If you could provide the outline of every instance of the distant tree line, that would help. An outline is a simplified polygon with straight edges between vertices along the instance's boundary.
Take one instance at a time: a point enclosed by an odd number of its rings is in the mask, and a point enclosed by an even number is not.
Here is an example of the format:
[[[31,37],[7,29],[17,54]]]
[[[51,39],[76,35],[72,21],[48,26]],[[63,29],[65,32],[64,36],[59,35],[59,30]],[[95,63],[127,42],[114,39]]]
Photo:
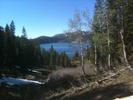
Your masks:
[[[70,65],[70,60],[66,54],[67,53],[63,52],[60,54],[55,51],[52,45],[51,48],[49,51],[47,51],[43,49],[37,44],[28,39],[27,40],[27,35],[26,30],[23,26],[22,32],[22,36],[20,37],[15,36],[15,25],[13,21],[12,21],[10,25],[7,24],[4,29],[1,25],[0,28],[0,66],[3,66],[8,68],[16,66],[20,66],[22,68],[26,68],[43,67],[53,69],[57,66],[65,67],[69,67],[71,64]]]

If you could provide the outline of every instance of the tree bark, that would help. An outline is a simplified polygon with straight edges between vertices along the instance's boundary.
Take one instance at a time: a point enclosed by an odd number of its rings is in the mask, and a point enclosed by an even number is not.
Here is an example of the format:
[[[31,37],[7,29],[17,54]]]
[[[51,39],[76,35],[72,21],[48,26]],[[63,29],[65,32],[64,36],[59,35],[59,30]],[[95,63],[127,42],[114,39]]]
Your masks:
[[[84,58],[83,49],[83,45],[81,41],[80,42],[80,43],[81,55],[80,53],[81,57],[81,67],[84,75],[86,75],[84,65]]]
[[[121,5],[122,9],[121,7],[121,14],[122,12],[121,16],[122,20],[122,25],[121,23],[122,26],[120,32],[120,34],[122,45],[123,54],[125,62],[128,68],[133,71],[133,70],[127,59],[126,48],[124,40],[124,38],[123,34],[125,33],[124,20],[124,8],[122,7],[124,7],[122,3]]]
[[[95,65],[97,65],[97,46],[95,44],[95,53],[94,51],[95,55]]]
[[[132,70],[131,65],[129,65],[129,63],[127,59],[127,56],[125,46],[124,38],[123,35],[124,31],[123,28],[120,32],[121,39],[122,43],[122,48],[123,52],[124,60],[128,68],[133,71],[133,68]]]
[[[123,53],[124,59],[126,64],[128,64],[127,56],[126,53],[124,40],[123,35],[123,30],[121,30],[120,33],[122,44]]]
[[[108,68],[110,69],[111,64],[111,60],[109,59],[111,59],[110,50],[110,36],[109,25],[108,18],[108,14],[107,17],[107,28],[108,40],[108,47],[109,51],[108,56]]]

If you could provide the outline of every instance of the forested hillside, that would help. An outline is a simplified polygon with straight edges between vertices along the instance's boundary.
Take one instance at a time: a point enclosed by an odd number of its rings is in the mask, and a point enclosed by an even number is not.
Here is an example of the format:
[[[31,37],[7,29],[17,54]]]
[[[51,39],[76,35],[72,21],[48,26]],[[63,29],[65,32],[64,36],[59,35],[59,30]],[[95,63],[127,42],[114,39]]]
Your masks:
[[[15,36],[15,26],[14,21],[4,27],[0,25],[0,99],[5,100],[70,100],[111,100],[122,97],[133,95],[133,0],[95,0],[94,14],[91,18],[89,10],[84,8],[75,10],[72,17],[68,21],[68,29],[65,30],[63,34],[59,34],[52,37],[43,36],[33,39],[28,39],[27,34],[25,27],[22,28],[22,36]],[[79,52],[75,52],[74,57],[70,59],[65,51],[59,53],[55,50],[53,46],[48,50],[40,48],[40,44],[62,42],[67,42],[71,43],[76,42],[80,49]],[[59,21],[55,22],[59,18],[51,16],[52,17],[48,23],[51,21],[52,24],[49,29],[52,30],[52,25],[56,25],[61,29],[62,23],[60,27],[58,25]],[[59,15],[63,17],[67,12],[62,8]],[[89,44],[84,48],[84,43]],[[25,83],[23,84],[15,84],[19,82]],[[55,6],[60,4],[61,0],[56,0],[60,3]],[[64,1],[66,0],[63,0],[62,4],[66,4]],[[94,0],[88,0],[88,2],[92,2]],[[75,0],[73,3],[79,2]],[[42,25],[38,24],[41,26],[38,26],[42,28]],[[55,19],[52,22],[51,19]],[[56,27],[57,31],[59,29]],[[54,16],[56,15],[54,12]],[[45,29],[47,30],[47,26]],[[66,12],[63,14],[61,13]]]
[[[27,69],[29,68],[31,69],[36,68],[40,68],[55,69],[57,65],[60,66],[67,67],[65,66],[70,66],[70,61],[67,55],[63,52],[60,54],[57,53],[51,45],[51,49],[48,51],[45,50],[40,48],[40,45],[31,41],[32,40],[27,39],[27,35],[26,30],[23,26],[22,32],[22,36],[20,37],[15,36],[15,26],[13,20],[9,26],[8,23],[4,29],[1,25],[0,30],[0,44],[1,42],[0,49],[0,66],[4,68],[15,68],[15,66],[18,66],[23,69]]]
[[[79,42],[79,46],[81,47],[80,58],[81,65],[79,66],[81,69],[81,73],[78,72],[77,69],[71,69],[71,71],[70,72],[68,68],[61,71],[65,73],[58,74],[55,72],[50,78],[50,82],[52,79],[56,82],[59,82],[59,84],[64,83],[62,82],[66,83],[69,88],[66,91],[66,87],[65,87],[61,86],[57,84],[57,88],[55,84],[55,86],[53,91],[56,90],[60,89],[60,90],[59,92],[53,93],[46,93],[46,96],[43,97],[49,100],[51,100],[61,99],[62,100],[88,100],[89,98],[92,100],[113,100],[113,99],[131,95],[133,94],[132,84],[133,78],[132,79],[133,67],[133,31],[133,19],[132,21],[133,15],[133,11],[132,13],[133,7],[133,0],[96,0],[95,6],[94,15],[92,20],[89,19],[89,16],[88,11],[77,11],[75,12],[73,17],[69,21],[69,30],[66,34],[70,40],[74,40]],[[87,27],[88,31],[90,28],[90,34],[88,39],[90,47],[86,50],[84,50],[83,45],[84,39],[85,41],[84,31]],[[62,87],[65,89],[61,91]],[[76,34],[70,34],[74,32]],[[60,77],[57,80],[56,77]],[[61,72],[60,69],[59,72]]]
[[[33,39],[30,40],[32,41],[39,44],[53,43],[64,42],[68,42],[68,40],[66,36],[64,35],[66,34],[58,34],[56,35],[51,37],[45,36],[41,36],[37,38]]]

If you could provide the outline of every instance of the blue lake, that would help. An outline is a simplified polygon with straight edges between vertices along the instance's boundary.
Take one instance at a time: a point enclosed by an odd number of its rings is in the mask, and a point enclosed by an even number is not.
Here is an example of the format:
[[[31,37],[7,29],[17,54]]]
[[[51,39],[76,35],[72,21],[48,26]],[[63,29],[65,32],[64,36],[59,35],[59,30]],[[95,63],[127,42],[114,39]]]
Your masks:
[[[41,45],[40,44],[41,48],[46,48],[44,49],[49,50],[51,47],[52,45],[54,49],[59,53],[63,52],[64,51],[65,51],[67,55],[71,58],[74,56],[75,52],[78,52],[76,51],[80,52],[80,45],[77,43],[50,43],[46,44],[42,44]],[[84,45],[85,49],[87,46],[88,45]]]

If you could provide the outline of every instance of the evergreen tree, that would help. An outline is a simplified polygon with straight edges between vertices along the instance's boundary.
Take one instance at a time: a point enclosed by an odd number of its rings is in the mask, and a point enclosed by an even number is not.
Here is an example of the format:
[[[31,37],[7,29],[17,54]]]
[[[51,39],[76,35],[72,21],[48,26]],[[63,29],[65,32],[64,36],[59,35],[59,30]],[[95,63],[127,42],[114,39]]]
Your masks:
[[[91,42],[93,43],[91,43],[94,50],[94,61],[97,66],[98,66],[98,70],[100,66],[97,65],[100,65],[105,67],[106,65],[105,61],[108,61],[106,60],[107,58],[107,52],[108,54],[107,49],[108,51],[107,42],[107,26],[105,18],[106,20],[106,1],[104,0],[96,0],[95,9],[95,11],[92,24],[92,40]]]
[[[0,26],[0,65],[4,66],[3,65],[5,64],[6,56],[6,50],[5,52],[6,48],[5,46],[6,44],[6,38],[4,37],[6,37],[4,32],[4,28]]]
[[[25,27],[23,27],[22,30],[22,36],[20,37],[27,38],[27,33]]]
[[[131,5],[133,4],[133,1],[131,0],[115,0],[117,1],[111,0],[107,0],[108,4],[108,12],[110,12],[110,16],[111,15],[109,19],[110,21],[110,31],[112,34],[113,40],[112,44],[113,48],[111,49],[113,49],[113,53],[114,57],[112,58],[118,59],[122,62],[127,62],[128,60],[127,58],[129,57],[128,54],[131,55],[132,55],[132,45],[131,47],[132,43],[131,37],[133,37],[131,34],[132,34],[132,31],[129,29],[132,29],[132,25],[133,21],[131,21],[131,16],[133,16],[133,12],[131,11],[133,8]],[[123,61],[122,59],[122,58],[126,59]],[[122,55],[124,56],[121,56]]]
[[[13,36],[15,33],[15,25],[13,20],[12,19],[10,26],[10,31]]]
[[[10,32],[10,30],[9,26],[10,25],[6,24],[5,28],[5,32],[8,36]]]
[[[1,27],[0,28],[0,44],[1,42],[0,49],[0,66],[5,66],[10,69],[10,68],[14,68],[14,66],[20,66],[21,70],[22,68],[22,73],[27,72],[29,68],[31,69],[35,67],[40,67],[45,66],[45,68],[50,68],[51,66],[51,69],[55,69],[58,64],[59,67],[60,63],[59,65],[60,58],[61,59],[63,59],[61,63],[61,64],[63,67],[67,67],[70,62],[70,61],[67,55],[64,52],[62,58],[61,58],[61,54],[57,53],[54,49],[52,45],[51,47],[52,48],[48,51],[41,49],[39,45],[34,43],[30,40],[26,38],[26,31],[24,27],[23,29],[24,37],[17,37],[11,33],[15,33],[15,30],[11,30],[15,28],[13,28],[9,27],[8,23],[5,28]],[[16,25],[12,24],[11,26],[15,26]],[[13,23],[15,22],[11,22]]]
[[[91,49],[88,50],[92,52],[94,49],[94,53],[93,57],[91,54],[91,57],[95,58],[95,64],[97,65],[101,64],[105,66],[108,65],[108,69],[109,67],[110,69],[112,64],[114,66],[121,63],[125,63],[128,65],[129,65],[128,58],[132,59],[132,50],[133,50],[131,45],[133,44],[131,39],[132,35],[132,31],[130,30],[132,25],[131,17],[133,14],[131,11],[133,2],[130,0],[96,0],[95,11],[93,19],[92,28],[92,33],[93,33],[91,37]],[[130,58],[129,56],[128,54],[130,54]],[[131,20],[130,21],[130,22],[127,21]],[[109,63],[106,63],[107,62]]]

